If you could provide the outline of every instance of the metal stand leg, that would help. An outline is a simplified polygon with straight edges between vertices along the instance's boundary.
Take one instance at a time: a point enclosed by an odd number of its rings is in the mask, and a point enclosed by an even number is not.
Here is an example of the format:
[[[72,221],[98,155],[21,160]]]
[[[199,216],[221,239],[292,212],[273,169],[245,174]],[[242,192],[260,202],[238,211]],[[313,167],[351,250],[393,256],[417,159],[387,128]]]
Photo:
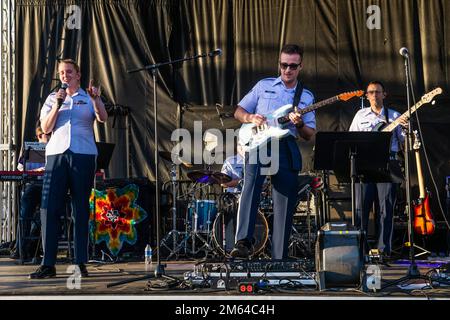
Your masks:
[[[164,238],[161,242],[161,246],[163,246],[168,249],[170,253],[167,257],[167,261],[173,256],[175,256],[175,259],[178,259],[178,254],[181,249],[183,249],[183,245],[186,241],[186,237],[178,244],[178,240],[183,232],[178,232],[176,224],[177,220],[177,187],[176,164],[172,163],[171,170],[172,197],[172,206],[171,210],[172,214],[172,229]],[[166,243],[172,239],[172,245],[171,247]]]
[[[209,234],[207,234],[207,238],[206,239],[202,236],[202,232],[198,228],[198,216],[197,209],[195,209],[193,215],[193,228],[188,234],[187,238],[185,238],[185,242],[189,239],[191,239],[192,243],[191,244],[191,254],[194,255],[202,251],[206,252],[205,253],[205,257],[209,252],[213,251],[213,249],[209,242]],[[201,246],[197,248],[196,239],[197,241],[197,239],[201,241],[202,245]]]

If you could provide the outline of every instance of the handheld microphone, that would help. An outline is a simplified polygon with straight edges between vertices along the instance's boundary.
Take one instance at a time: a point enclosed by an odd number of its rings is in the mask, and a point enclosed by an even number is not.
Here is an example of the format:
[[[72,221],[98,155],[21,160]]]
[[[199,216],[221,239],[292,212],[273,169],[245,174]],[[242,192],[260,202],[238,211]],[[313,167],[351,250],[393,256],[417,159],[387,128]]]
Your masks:
[[[407,58],[408,60],[409,56],[409,52],[407,48],[406,47],[402,47],[399,51],[399,54],[405,58]]]
[[[60,98],[58,98],[57,101],[58,109],[60,109],[62,105],[64,100]],[[66,83],[62,83],[60,89],[60,90],[63,89],[63,90],[67,89],[69,85]]]
[[[210,57],[213,57],[218,55],[219,57],[222,53],[222,50],[218,48],[219,49],[215,49],[215,50],[208,53],[209,58]]]

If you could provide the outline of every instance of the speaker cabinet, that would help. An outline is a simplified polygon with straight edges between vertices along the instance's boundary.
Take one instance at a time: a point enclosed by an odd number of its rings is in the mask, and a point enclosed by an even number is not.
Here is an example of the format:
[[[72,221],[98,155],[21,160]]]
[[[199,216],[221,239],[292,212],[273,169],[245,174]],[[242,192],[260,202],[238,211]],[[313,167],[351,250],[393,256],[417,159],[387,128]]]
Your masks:
[[[316,244],[316,272],[319,289],[323,290],[334,287],[356,287],[360,285],[361,273],[363,269],[362,236],[361,232],[350,225],[344,223],[326,223],[318,232],[318,236]]]

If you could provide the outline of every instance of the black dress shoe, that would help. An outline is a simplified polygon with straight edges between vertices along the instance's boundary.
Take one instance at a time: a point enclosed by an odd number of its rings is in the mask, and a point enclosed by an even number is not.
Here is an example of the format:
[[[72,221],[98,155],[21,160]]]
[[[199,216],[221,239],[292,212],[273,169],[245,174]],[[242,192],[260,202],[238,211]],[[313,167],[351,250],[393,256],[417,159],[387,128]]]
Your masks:
[[[16,259],[14,260],[20,259],[20,255],[18,251],[12,251],[10,255],[11,260],[12,259]]]
[[[81,276],[82,277],[84,278],[89,276],[86,266],[83,264],[79,264],[78,266],[80,270]]]
[[[242,258],[247,259],[249,256],[251,252],[251,244],[246,240],[239,240],[235,245],[233,249],[230,254],[232,257],[237,258]]]
[[[33,274],[32,272],[29,276],[30,279],[42,279],[46,278],[55,277],[56,275],[56,268],[53,266],[49,266],[41,265]]]

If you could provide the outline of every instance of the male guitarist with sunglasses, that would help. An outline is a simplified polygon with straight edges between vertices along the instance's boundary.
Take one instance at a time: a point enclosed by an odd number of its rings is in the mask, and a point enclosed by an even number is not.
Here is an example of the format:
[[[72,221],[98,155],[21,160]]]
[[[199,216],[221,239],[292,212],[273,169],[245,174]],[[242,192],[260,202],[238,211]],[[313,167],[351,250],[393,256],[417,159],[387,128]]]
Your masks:
[[[314,111],[301,115],[294,113],[289,114],[289,135],[278,140],[278,152],[270,155],[272,161],[277,156],[278,169],[270,173],[272,185],[273,209],[274,216],[272,234],[272,259],[282,259],[287,257],[288,251],[288,244],[296,202],[297,186],[297,178],[302,166],[302,160],[296,141],[297,135],[308,141],[315,133],[316,124]],[[303,49],[297,45],[289,44],[282,48],[279,58],[279,67],[281,75],[277,78],[266,78],[258,82],[253,88],[239,103],[234,117],[243,123],[252,123],[260,126],[265,124],[268,116],[277,109],[288,104],[297,105],[301,109],[313,103],[314,97],[311,92],[303,88],[298,79],[299,74],[303,66]],[[235,245],[230,255],[236,258],[247,258],[252,255],[253,237],[261,190],[265,177],[261,169],[263,165],[256,156],[257,161],[248,161],[253,158],[246,151],[244,169],[244,182],[239,206]],[[295,96],[298,102],[293,101]],[[249,152],[260,152],[253,150]]]

